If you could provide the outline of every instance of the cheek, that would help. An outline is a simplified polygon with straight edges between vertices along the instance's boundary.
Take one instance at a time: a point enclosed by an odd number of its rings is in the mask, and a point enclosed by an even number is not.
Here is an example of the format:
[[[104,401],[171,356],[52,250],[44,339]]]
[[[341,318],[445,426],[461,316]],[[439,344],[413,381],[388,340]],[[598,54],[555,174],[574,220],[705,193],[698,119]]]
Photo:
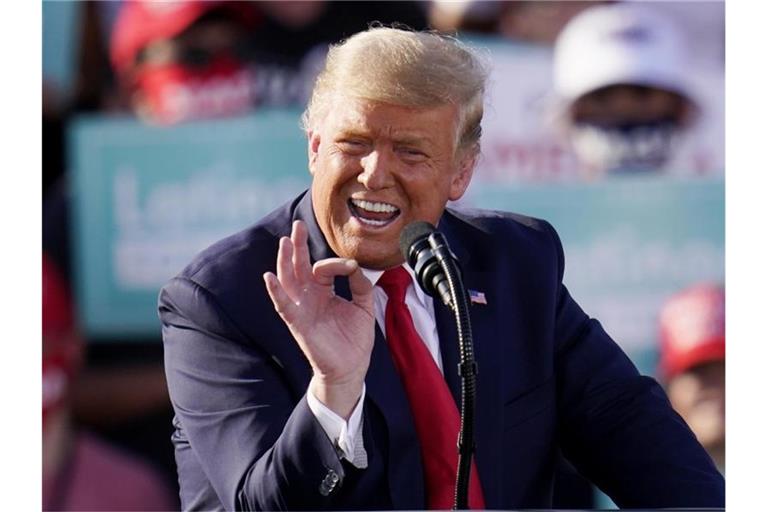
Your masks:
[[[432,209],[437,208],[441,209],[453,194],[453,184],[451,179],[446,175],[446,170],[430,170],[423,173],[414,181],[412,190],[415,190],[419,197],[421,202]]]
[[[345,185],[350,182],[354,182],[356,177],[359,173],[361,168],[359,158],[352,157],[343,153],[338,152],[332,152],[327,156],[325,168],[328,174],[328,178],[337,188]]]
[[[328,191],[338,188],[341,183],[345,180],[344,176],[347,166],[340,156],[332,154],[320,154],[314,167],[313,178],[313,185]]]
[[[315,175],[313,185],[317,192],[316,197],[318,204],[328,217],[336,220],[330,224],[332,229],[345,222],[350,213],[347,205],[347,201],[353,189],[356,182],[355,178],[356,174],[350,171],[350,166],[339,160],[336,165],[326,166],[323,172]]]
[[[700,391],[700,387],[697,381],[692,377],[688,375],[682,375],[675,378],[668,388],[668,395],[673,407],[683,415],[687,414],[692,407]]]
[[[403,166],[397,172],[398,180],[411,190],[428,191],[434,192],[437,191],[443,191],[448,182],[443,176],[441,169],[425,164],[419,164],[421,165]]]

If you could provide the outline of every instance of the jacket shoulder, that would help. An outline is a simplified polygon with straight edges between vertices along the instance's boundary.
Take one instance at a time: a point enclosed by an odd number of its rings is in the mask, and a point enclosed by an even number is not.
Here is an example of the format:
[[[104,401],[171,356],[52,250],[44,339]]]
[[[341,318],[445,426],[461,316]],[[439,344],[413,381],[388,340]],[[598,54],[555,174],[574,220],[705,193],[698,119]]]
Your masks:
[[[545,220],[512,212],[486,209],[466,208],[452,208],[446,211],[458,220],[489,234],[512,233],[522,236],[540,236],[536,233],[543,233],[548,236],[554,231],[551,225]]]
[[[249,339],[254,335],[253,329],[275,320],[267,315],[274,314],[262,275],[268,271],[275,272],[277,250],[280,237],[289,233],[297,199],[280,207],[252,226],[217,242],[201,252],[178,274],[160,290],[158,301],[159,313],[165,324],[173,316],[179,322],[187,322],[178,318],[193,319],[194,323],[208,331],[233,336],[235,331]],[[258,312],[269,312],[254,324],[254,313]]]
[[[216,242],[196,255],[192,260],[176,277],[190,280],[205,288],[213,287],[218,283],[228,280],[222,278],[227,276],[236,281],[249,276],[255,276],[261,279],[261,275],[268,270],[274,271],[275,261],[279,239],[283,236],[289,235],[296,200],[283,205],[269,214],[253,225]]]
[[[512,212],[484,209],[452,208],[447,210],[444,218],[472,254],[473,260],[484,265],[492,266],[502,261],[512,261],[533,268],[542,268],[542,265],[553,269],[561,280],[564,269],[564,256],[561,241],[556,231],[548,221]]]

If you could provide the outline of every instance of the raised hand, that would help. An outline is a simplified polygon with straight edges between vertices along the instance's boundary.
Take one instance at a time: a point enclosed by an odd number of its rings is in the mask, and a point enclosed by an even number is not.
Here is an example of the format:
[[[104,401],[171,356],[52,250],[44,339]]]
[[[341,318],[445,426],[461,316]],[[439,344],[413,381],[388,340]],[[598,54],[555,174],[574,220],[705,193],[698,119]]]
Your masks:
[[[319,261],[311,267],[307,239],[307,229],[303,221],[294,221],[290,238],[284,237],[280,240],[277,259],[277,275],[267,271],[263,276],[275,309],[288,327],[313,368],[314,375],[310,384],[310,391],[329,408],[347,419],[361,394],[363,382],[369,366],[374,339],[373,287],[362,273],[356,261],[350,259],[332,258]],[[348,301],[335,295],[333,289],[333,282],[336,275],[348,275],[352,300]]]

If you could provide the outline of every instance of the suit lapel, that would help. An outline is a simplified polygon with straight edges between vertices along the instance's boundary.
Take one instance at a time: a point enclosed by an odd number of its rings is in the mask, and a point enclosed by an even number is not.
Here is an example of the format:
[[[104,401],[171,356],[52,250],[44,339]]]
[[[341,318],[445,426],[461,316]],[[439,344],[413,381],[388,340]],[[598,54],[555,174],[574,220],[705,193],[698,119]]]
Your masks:
[[[460,377],[458,373],[458,365],[460,358],[458,339],[453,311],[442,303],[438,298],[434,302],[436,323],[442,360],[444,377],[458,408],[460,409],[460,390],[461,386]]]
[[[314,262],[324,259],[338,256],[329,246],[316,220],[312,205],[311,194],[311,190],[307,190],[300,199],[294,212],[292,220],[303,220],[307,226],[308,234],[308,242],[311,261]]]
[[[499,312],[494,310],[498,303],[494,298],[498,291],[497,275],[483,268],[478,257],[473,259],[468,247],[472,247],[473,252],[485,250],[474,240],[469,240],[460,233],[459,221],[447,212],[442,218],[439,228],[446,238],[460,262],[465,288],[485,293],[488,304],[469,304],[475,358],[478,365],[475,431],[476,461],[487,506],[497,503],[496,495],[500,492],[502,483],[500,479],[502,473],[497,452],[500,448],[503,434],[499,417],[503,405],[502,388],[502,376],[504,360],[501,338],[505,335],[498,325]],[[460,401],[461,381],[457,368],[460,358],[454,315],[449,308],[436,301],[435,311],[446,380],[455,398],[460,412]]]
[[[506,329],[498,324],[498,313],[494,313],[495,274],[479,271],[467,270],[464,278],[466,288],[485,292],[489,305],[470,304],[470,319],[472,326],[475,355],[478,366],[475,433],[476,449],[476,459],[487,505],[494,503],[494,494],[500,491],[503,484],[500,480],[502,473],[498,451],[502,444],[502,428],[499,414],[503,409],[503,387],[502,374],[510,368],[505,368],[502,344]]]
[[[375,343],[366,380],[367,395],[380,411],[387,424],[389,435],[388,453],[389,457],[388,474],[392,501],[394,509],[421,508],[426,503],[420,449],[413,419],[408,402],[406,393],[391,357],[385,338],[376,324]]]
[[[461,380],[458,371],[458,365],[460,361],[460,355],[458,337],[454,312],[439,299],[434,298],[435,318],[439,340],[443,366],[444,377],[460,412],[461,404]],[[448,241],[449,245],[456,256],[462,269],[462,276],[466,286],[466,277],[464,269],[468,267],[470,255],[455,232],[451,224],[450,216],[444,215],[439,224],[439,228]],[[476,341],[474,347],[476,360],[478,358]]]

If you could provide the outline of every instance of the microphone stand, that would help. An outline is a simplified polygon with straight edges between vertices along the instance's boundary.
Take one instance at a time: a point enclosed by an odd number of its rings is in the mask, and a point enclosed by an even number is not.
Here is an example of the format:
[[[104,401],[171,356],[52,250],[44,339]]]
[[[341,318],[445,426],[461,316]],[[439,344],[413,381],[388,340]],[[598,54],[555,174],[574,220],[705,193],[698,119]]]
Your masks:
[[[474,449],[474,429],[477,365],[474,358],[472,335],[466,292],[455,260],[443,236],[438,232],[433,232],[429,237],[429,242],[437,259],[447,278],[452,300],[451,305],[456,321],[460,352],[460,361],[458,365],[458,372],[461,378],[461,420],[458,441],[458,449],[459,457],[453,510],[465,510],[469,508],[468,501],[471,461]]]

